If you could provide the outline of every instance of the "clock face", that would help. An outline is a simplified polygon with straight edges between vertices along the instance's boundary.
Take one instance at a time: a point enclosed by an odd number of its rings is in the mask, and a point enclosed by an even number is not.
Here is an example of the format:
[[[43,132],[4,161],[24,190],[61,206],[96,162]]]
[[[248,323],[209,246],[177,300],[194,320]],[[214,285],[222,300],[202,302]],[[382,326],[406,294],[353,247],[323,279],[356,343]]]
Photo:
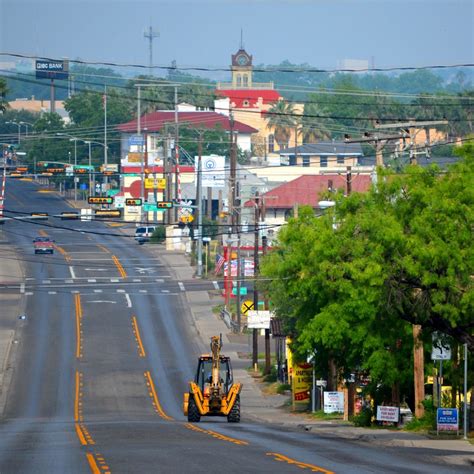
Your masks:
[[[248,60],[247,56],[246,56],[242,54],[238,56],[237,55],[236,61],[237,59],[237,63],[241,66],[244,66],[248,64]]]

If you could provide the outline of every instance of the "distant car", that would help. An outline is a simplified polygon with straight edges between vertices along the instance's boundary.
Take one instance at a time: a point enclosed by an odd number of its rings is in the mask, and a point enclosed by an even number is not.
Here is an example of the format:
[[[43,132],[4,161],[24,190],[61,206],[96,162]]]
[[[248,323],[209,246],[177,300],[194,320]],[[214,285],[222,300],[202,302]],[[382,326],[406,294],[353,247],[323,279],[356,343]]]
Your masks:
[[[54,254],[54,242],[56,242],[48,237],[37,237],[33,240],[34,250],[35,254],[41,253],[45,253]]]
[[[135,231],[135,240],[140,244],[142,244],[149,241],[152,235],[156,228],[155,226],[139,226]]]

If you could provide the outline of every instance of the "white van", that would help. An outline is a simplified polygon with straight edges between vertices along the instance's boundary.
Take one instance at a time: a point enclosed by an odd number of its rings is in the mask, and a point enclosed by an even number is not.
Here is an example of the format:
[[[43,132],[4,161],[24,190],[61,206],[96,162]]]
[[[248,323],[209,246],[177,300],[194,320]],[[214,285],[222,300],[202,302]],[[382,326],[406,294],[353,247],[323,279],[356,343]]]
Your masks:
[[[156,227],[154,226],[139,226],[135,231],[135,240],[140,244],[142,244],[150,240],[151,237]]]

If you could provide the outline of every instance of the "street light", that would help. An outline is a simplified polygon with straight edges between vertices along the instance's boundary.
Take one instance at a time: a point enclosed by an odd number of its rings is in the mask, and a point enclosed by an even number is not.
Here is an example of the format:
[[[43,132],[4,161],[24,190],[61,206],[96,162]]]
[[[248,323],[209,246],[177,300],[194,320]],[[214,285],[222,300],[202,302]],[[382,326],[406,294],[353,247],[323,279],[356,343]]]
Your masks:
[[[35,125],[29,122],[23,121],[18,122],[22,125],[24,125],[26,129],[26,135],[28,135],[28,125],[30,125],[32,127]]]
[[[17,122],[13,121],[7,121],[6,124],[10,124],[17,125],[18,129],[18,144],[20,144],[21,136],[20,134],[21,124]]]

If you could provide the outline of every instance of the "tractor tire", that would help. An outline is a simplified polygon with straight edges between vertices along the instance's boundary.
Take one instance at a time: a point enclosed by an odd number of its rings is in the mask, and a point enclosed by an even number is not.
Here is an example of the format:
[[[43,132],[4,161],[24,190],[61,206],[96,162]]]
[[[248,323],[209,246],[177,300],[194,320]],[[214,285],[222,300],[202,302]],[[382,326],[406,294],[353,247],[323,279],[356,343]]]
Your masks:
[[[227,419],[229,423],[239,423],[240,421],[240,397],[241,396],[237,395],[235,402],[232,408],[227,416]]]
[[[192,394],[190,394],[188,408],[188,414],[187,416],[188,422],[199,422],[201,417],[201,416],[198,409]]]

